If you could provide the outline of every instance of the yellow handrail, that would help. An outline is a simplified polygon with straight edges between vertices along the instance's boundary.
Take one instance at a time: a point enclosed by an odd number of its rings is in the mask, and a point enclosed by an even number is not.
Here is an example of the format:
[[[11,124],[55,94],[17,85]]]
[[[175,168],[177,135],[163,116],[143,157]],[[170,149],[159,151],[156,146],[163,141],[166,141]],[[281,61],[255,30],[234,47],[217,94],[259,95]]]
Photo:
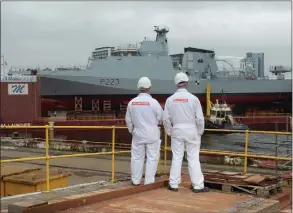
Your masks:
[[[47,191],[50,191],[50,186],[49,179],[50,181],[49,164],[50,159],[49,156],[49,127],[47,124],[45,127],[45,131],[46,147],[46,187]]]
[[[115,128],[113,125],[112,129],[113,127],[112,132],[112,181],[116,180],[115,179],[115,135],[116,137],[115,132],[116,134],[115,129]]]
[[[248,130],[246,130],[245,135],[245,155],[244,170],[244,174],[247,173],[247,162],[248,148]]]
[[[122,126],[52,126],[56,129],[112,129],[112,151],[110,152],[87,153],[66,155],[50,156],[49,153],[49,128],[53,128],[47,125],[45,126],[1,126],[0,129],[45,129],[46,155],[42,157],[24,158],[5,160],[1,160],[1,164],[3,163],[18,162],[38,160],[46,160],[46,191],[50,191],[50,159],[68,158],[75,157],[93,156],[104,155],[112,155],[112,166],[111,179],[114,183],[115,179],[115,155],[122,153],[130,153],[130,150],[124,151],[115,151],[115,143],[116,129],[125,129],[128,127]],[[288,135],[292,135],[292,133],[288,132],[263,131],[237,130],[210,129],[209,129],[205,129],[206,132],[216,132],[245,133],[245,149],[244,153],[223,151],[217,150],[201,150],[200,153],[203,154],[216,155],[233,156],[244,157],[244,173],[247,173],[247,162],[248,158],[270,159],[275,160],[291,161],[293,158],[286,157],[282,157],[263,155],[254,155],[248,154],[248,145],[249,141],[248,139],[249,133],[267,134]],[[167,151],[170,151],[171,149],[167,144],[168,140],[168,136],[165,132],[164,139],[164,173],[167,173]],[[158,170],[160,173],[160,167],[161,161],[159,161]]]

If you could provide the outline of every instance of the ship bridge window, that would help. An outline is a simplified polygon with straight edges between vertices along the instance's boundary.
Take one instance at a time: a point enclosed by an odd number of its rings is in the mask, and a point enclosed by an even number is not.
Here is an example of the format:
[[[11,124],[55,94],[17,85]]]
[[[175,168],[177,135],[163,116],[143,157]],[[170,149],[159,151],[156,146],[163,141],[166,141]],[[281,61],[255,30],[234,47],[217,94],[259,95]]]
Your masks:
[[[217,116],[216,117],[220,118],[220,113],[221,112],[217,111]]]
[[[217,117],[220,118],[224,118],[225,117],[225,113],[222,111],[217,111]]]
[[[217,114],[215,110],[212,110],[211,112],[211,116],[216,116],[216,114]]]
[[[231,111],[226,111],[226,115],[228,116],[233,114],[232,113]]]

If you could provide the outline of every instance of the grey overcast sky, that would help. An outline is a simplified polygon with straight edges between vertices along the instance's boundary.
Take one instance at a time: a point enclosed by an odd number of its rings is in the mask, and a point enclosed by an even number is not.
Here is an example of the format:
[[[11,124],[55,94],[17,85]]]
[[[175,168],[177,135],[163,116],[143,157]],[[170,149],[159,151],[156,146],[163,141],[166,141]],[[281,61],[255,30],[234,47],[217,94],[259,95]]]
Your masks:
[[[155,40],[154,25],[165,24],[171,29],[168,34],[170,54],[183,52],[183,48],[188,46],[207,49],[214,49],[217,56],[245,56],[246,52],[265,52],[265,67],[276,64],[291,66],[291,2],[272,2],[268,1],[254,2],[245,1],[241,2],[228,1],[224,2],[171,1],[153,2],[107,2],[95,1],[39,2],[35,1],[27,2],[1,2],[1,52],[10,66],[46,66],[55,67],[56,65],[85,64],[92,50],[97,47],[104,46],[110,46],[125,45],[142,41],[145,37]]]

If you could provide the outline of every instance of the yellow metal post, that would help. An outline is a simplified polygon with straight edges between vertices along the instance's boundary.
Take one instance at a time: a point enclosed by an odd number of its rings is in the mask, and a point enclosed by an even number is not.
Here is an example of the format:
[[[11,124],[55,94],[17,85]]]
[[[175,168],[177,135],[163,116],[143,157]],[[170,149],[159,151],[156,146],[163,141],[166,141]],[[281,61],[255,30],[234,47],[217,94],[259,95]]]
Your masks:
[[[206,86],[206,116],[209,117],[210,115],[210,94],[211,88],[209,82]]]
[[[244,174],[248,173],[247,172],[247,165],[248,151],[248,136],[249,132],[247,129],[245,132],[245,150],[244,165]]]
[[[49,166],[49,159],[50,161],[49,156],[49,127],[47,124],[45,127],[45,132],[46,148],[46,190],[49,191],[50,191],[50,177],[49,173],[50,174],[49,168],[50,164]]]
[[[166,132],[165,134],[164,141],[164,172],[166,175],[167,171],[167,149],[168,151],[167,142],[168,136]]]
[[[116,134],[115,130],[116,130],[114,125],[112,128],[112,182],[116,181],[115,180],[115,132]]]

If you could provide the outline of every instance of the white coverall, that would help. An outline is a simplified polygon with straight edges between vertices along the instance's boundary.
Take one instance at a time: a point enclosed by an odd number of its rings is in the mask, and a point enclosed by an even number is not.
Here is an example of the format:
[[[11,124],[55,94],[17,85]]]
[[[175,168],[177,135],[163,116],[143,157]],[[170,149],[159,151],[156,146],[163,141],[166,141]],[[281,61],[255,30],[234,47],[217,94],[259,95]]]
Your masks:
[[[147,93],[140,93],[137,97],[133,99],[128,103],[126,115],[126,124],[130,133],[132,134],[131,159],[131,176],[133,184],[140,184],[142,177],[145,155],[147,158],[146,163],[145,180],[145,184],[149,184],[154,183],[160,154],[160,148],[161,142],[160,135],[159,122],[162,121],[163,114],[163,110],[160,104]]]
[[[204,118],[200,102],[198,98],[190,93],[186,89],[180,88],[172,95],[166,101],[163,118],[164,127],[167,134],[171,136],[172,161],[169,180],[169,185],[173,188],[178,188],[178,186],[181,182],[181,174],[182,162],[184,155],[184,148],[186,147],[189,173],[192,185],[194,189],[204,189],[204,178],[201,169],[199,158],[199,154],[201,142],[201,136],[204,131]]]

